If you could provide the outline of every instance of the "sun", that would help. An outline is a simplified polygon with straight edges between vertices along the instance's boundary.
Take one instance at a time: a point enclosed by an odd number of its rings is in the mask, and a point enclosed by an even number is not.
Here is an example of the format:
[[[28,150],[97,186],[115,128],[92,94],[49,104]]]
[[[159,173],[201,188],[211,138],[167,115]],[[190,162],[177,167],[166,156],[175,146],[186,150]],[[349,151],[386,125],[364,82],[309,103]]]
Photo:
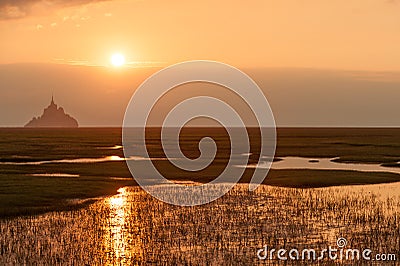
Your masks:
[[[111,64],[115,67],[120,67],[124,65],[125,63],[125,59],[124,55],[120,54],[121,53],[116,53],[112,55],[110,59]]]

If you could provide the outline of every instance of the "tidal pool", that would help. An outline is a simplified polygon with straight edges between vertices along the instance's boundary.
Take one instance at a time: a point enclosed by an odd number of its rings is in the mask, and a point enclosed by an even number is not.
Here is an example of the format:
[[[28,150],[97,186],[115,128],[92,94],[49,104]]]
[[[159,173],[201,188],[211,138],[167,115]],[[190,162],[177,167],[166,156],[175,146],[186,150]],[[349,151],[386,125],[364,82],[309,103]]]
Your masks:
[[[338,158],[316,158],[294,157],[280,157],[278,161],[272,162],[271,169],[299,169],[322,170],[348,170],[364,172],[384,172],[400,174],[400,167],[386,167],[379,164],[373,164],[351,163],[342,163],[333,161]],[[240,165],[236,167],[255,168],[268,168],[270,164],[262,161],[258,164]]]

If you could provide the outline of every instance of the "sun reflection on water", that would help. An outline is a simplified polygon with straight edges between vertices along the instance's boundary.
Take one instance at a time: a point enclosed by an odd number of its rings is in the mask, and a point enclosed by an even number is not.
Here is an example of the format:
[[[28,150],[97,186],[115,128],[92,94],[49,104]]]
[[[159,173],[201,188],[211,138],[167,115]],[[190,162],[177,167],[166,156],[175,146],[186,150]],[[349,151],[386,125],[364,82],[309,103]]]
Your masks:
[[[110,161],[124,161],[125,159],[118,156],[113,155],[111,156],[107,156],[106,158]]]
[[[113,197],[109,198],[109,221],[106,230],[109,232],[105,234],[105,245],[107,250],[108,258],[115,262],[115,259],[121,263],[126,259],[131,257],[127,248],[128,242],[126,231],[126,201],[125,188],[118,189],[119,194]]]
[[[107,222],[104,229],[104,240],[103,244],[105,253],[105,265],[121,265],[130,264],[134,261],[139,261],[143,259],[144,253],[143,242],[140,236],[140,225],[137,218],[138,216],[138,202],[132,200],[132,191],[129,191],[129,188],[119,188],[118,194],[105,200],[105,205],[107,212]]]

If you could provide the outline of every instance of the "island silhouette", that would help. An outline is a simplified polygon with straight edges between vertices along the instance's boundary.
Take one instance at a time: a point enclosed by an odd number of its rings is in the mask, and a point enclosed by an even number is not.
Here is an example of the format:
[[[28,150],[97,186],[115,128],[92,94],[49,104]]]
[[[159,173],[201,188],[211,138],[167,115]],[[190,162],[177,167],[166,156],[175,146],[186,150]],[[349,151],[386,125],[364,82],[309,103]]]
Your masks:
[[[75,128],[79,126],[77,120],[69,115],[65,113],[63,108],[56,105],[54,101],[54,97],[52,96],[50,105],[44,109],[43,114],[39,117],[35,117],[24,126],[27,127],[62,127]]]

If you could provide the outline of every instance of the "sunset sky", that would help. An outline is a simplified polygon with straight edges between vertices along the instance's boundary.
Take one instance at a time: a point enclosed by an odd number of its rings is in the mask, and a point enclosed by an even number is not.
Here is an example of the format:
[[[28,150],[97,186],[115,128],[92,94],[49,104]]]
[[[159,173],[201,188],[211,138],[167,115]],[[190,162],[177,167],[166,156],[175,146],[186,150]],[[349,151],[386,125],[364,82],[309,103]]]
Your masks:
[[[263,84],[280,125],[383,125],[400,126],[393,112],[399,113],[398,104],[391,99],[400,97],[400,0],[346,0],[328,1],[314,0],[194,1],[172,0],[117,0],[111,1],[69,0],[0,0],[0,126],[21,126],[34,115],[40,115],[42,109],[48,104],[49,96],[54,91],[61,105],[84,125],[119,125],[125,106],[136,86],[149,75],[161,67],[186,60],[205,59],[220,61],[238,67]],[[110,57],[117,52],[123,54],[127,64],[118,69],[110,65]],[[338,100],[339,105],[332,103],[332,109],[323,109],[325,96]],[[315,113],[332,114],[328,121]],[[294,103],[290,96],[299,92],[298,102]],[[95,108],[102,104],[102,112]],[[294,112],[298,117],[289,116]],[[294,80],[286,75],[294,75]],[[373,116],[378,111],[378,117]],[[372,115],[373,121],[368,120]]]
[[[217,1],[209,0],[200,1],[162,0],[116,0],[112,1],[66,0],[47,1],[33,0],[0,0],[0,63],[33,62],[87,62],[87,64],[102,65],[108,64],[109,55],[115,51],[122,51],[131,62],[161,62],[167,64],[197,58],[221,61],[238,66],[301,67],[367,70],[400,70],[400,2],[387,0],[340,0],[336,1],[300,0]]]

